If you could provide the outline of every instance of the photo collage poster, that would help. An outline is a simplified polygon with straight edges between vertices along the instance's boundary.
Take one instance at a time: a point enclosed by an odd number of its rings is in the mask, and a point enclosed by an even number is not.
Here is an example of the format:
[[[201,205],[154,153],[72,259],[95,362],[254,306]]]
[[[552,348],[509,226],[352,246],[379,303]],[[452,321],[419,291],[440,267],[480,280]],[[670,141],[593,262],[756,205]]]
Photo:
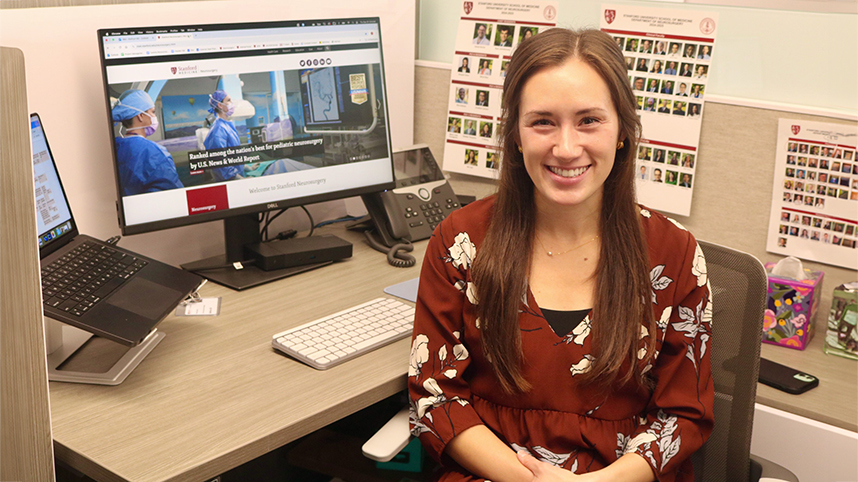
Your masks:
[[[524,40],[554,26],[557,15],[557,1],[535,1],[524,3],[488,1],[464,1],[457,33],[449,97],[443,166],[444,170],[494,179],[498,178],[500,161],[497,144],[501,114],[501,100],[506,69],[514,49]]]
[[[690,212],[698,155],[698,148],[709,74],[715,48],[718,20],[718,14],[713,12],[653,8],[622,5],[603,5],[600,29],[613,37],[624,54],[630,83],[635,94],[642,130],[636,165],[636,186],[638,202],[659,211],[688,216]]]
[[[771,210],[767,240],[767,252],[796,257],[851,269],[858,269],[858,171],[858,128],[854,125],[847,125],[787,119],[780,119],[779,124]]]

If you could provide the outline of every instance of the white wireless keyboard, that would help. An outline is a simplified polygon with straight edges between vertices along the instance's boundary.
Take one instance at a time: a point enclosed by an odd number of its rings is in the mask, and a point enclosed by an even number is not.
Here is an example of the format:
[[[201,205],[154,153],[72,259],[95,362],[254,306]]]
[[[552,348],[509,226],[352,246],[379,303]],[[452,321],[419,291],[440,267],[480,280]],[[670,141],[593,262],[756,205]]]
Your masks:
[[[356,357],[397,340],[410,336],[412,331],[414,312],[413,307],[397,300],[386,298],[379,298],[368,302],[274,335],[272,341],[274,348],[317,369],[326,369]]]

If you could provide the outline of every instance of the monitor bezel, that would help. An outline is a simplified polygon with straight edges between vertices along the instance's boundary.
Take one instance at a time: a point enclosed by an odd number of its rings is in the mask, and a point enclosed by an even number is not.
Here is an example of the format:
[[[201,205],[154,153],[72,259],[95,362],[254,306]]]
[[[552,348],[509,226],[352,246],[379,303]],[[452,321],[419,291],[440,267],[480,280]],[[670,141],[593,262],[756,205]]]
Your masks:
[[[248,22],[205,24],[193,24],[166,26],[150,26],[98,29],[99,58],[109,135],[111,156],[113,165],[117,215],[120,230],[123,235],[132,235],[226,219],[234,217],[260,213],[322,202],[331,201],[394,189],[396,185],[393,157],[393,145],[391,137],[389,109],[381,22],[380,17],[346,17],[342,18],[273,21],[267,22]],[[109,34],[121,35],[129,31],[133,32],[153,30],[188,30],[201,31],[234,30],[258,28],[276,28],[318,26],[337,22],[362,23],[373,23],[378,24],[379,66],[387,142],[390,165],[390,181],[361,187],[309,196],[305,196],[216,211],[130,225],[126,224],[121,183],[117,167],[118,163],[115,145],[114,127],[107,76],[107,69],[103,38]],[[179,60],[187,60],[188,55],[171,55],[158,57],[160,61]]]

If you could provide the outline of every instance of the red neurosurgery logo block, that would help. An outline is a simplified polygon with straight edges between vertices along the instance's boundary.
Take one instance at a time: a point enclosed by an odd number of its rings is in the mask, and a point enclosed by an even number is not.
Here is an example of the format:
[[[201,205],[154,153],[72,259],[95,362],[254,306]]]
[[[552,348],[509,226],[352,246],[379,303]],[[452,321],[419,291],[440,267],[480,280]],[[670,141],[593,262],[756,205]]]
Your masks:
[[[186,191],[188,206],[188,211],[190,215],[212,212],[229,208],[227,189],[226,185],[219,185],[206,188],[191,190]]]

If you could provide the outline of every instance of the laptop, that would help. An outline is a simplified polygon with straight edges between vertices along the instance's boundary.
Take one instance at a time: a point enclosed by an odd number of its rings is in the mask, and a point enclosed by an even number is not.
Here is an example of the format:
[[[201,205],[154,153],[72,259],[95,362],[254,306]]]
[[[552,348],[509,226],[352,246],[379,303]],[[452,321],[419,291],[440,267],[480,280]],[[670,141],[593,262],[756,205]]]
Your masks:
[[[30,115],[41,272],[44,312],[46,316],[124,345],[135,346],[142,342],[163,318],[200,285],[202,277],[86,235],[79,233],[39,116],[35,113]]]

